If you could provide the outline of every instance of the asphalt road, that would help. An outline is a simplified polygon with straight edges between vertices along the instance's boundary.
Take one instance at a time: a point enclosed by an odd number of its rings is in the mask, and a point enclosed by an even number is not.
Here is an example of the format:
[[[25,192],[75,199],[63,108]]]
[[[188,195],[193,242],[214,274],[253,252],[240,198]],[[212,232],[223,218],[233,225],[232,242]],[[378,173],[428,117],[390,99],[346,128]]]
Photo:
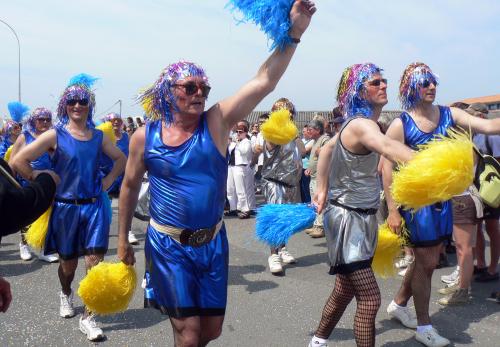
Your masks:
[[[306,346],[318,323],[323,305],[332,289],[334,277],[327,274],[325,239],[312,239],[303,233],[294,236],[289,244],[289,251],[296,256],[298,263],[287,267],[285,277],[272,276],[267,269],[268,249],[254,239],[254,219],[242,220],[235,218],[226,220],[230,245],[230,257],[228,306],[222,336],[210,346]],[[16,234],[3,238],[0,250],[0,274],[10,281],[13,293],[13,302],[8,312],[0,315],[0,346],[84,346],[91,345],[78,328],[78,318],[83,310],[80,298],[74,296],[78,314],[72,319],[63,319],[58,316],[60,286],[57,275],[57,264],[49,264],[36,260],[25,262],[19,259],[18,243],[20,235]],[[440,296],[436,291],[441,285],[439,277],[452,271],[452,267],[436,271],[433,278],[430,310],[435,327],[457,346],[500,346],[500,306],[487,298],[492,291],[500,287],[500,282],[479,285],[473,284],[473,303],[464,307],[443,308],[436,303]],[[125,313],[97,318],[107,337],[100,345],[107,346],[173,346],[173,338],[169,321],[156,310],[142,308],[142,290],[139,283],[129,309]],[[388,319],[385,310],[400,284],[400,277],[387,280],[378,279],[382,295],[382,305],[377,317],[377,346],[421,346],[413,339],[414,332]],[[352,327],[355,305],[353,300],[330,338],[329,346],[355,346]],[[145,223],[134,219],[133,229],[142,243],[135,247],[137,262],[136,268],[140,276],[144,271],[144,257],[143,246]],[[110,239],[110,248],[105,260],[116,261],[116,207],[114,217]],[[84,274],[81,260],[74,282],[75,291]]]

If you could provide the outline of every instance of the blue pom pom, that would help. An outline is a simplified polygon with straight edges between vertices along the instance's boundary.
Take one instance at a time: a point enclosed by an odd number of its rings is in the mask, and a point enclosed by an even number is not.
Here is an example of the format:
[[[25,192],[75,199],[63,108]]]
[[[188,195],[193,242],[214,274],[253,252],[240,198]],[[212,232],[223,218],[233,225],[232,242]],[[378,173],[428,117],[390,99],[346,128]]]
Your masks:
[[[273,42],[270,48],[271,51],[278,47],[281,51],[288,45],[292,43],[291,39],[288,34],[291,24],[289,16],[294,0],[230,0],[226,7],[229,7],[231,12],[237,10],[243,14],[242,18],[238,20],[238,23],[245,22],[250,22],[256,24],[266,35]]]
[[[287,243],[290,237],[294,234],[303,230],[312,225],[316,217],[315,206],[304,204],[266,204],[258,209],[256,220],[256,234],[257,238],[272,247],[277,247]]]
[[[83,73],[77,75],[72,77],[69,82],[68,86],[77,85],[83,85],[90,89],[98,79],[90,75]]]
[[[25,115],[29,111],[29,107],[19,102],[15,101],[16,102],[9,102],[7,106],[11,117],[15,122],[20,123]]]

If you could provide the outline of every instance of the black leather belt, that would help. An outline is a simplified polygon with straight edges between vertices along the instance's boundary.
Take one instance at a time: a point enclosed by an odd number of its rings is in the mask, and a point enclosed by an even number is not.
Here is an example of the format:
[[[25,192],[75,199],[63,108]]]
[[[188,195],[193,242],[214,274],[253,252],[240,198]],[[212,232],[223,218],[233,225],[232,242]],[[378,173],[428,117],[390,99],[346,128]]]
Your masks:
[[[188,245],[194,247],[199,247],[208,243],[213,239],[216,228],[216,226],[212,226],[214,227],[194,230],[188,229],[183,229],[180,234],[179,239],[180,243],[184,245]]]
[[[367,209],[350,207],[342,204],[337,201],[333,199],[331,199],[329,200],[330,204],[341,207],[347,210],[365,214],[372,215],[376,214],[378,210],[376,209],[371,208]]]
[[[97,198],[76,199],[71,199],[55,198],[55,201],[69,204],[78,205],[82,205],[95,203],[97,200]]]

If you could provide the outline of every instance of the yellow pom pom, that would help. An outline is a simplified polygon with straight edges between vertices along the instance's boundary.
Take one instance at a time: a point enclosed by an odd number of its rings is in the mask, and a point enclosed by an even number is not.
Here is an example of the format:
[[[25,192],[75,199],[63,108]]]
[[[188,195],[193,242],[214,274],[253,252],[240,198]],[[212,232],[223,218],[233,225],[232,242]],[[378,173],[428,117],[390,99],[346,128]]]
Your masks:
[[[101,315],[117,313],[126,310],[131,299],[132,299],[136,286],[136,273],[133,266],[129,266],[121,262],[117,263],[113,263],[101,262],[90,270],[80,283],[78,291],[78,295],[82,298],[83,303],[87,306],[90,311]]]
[[[284,145],[290,142],[296,138],[298,134],[298,130],[297,128],[291,119],[291,115],[289,111],[285,109],[280,109],[271,113],[268,120],[262,124],[261,129],[262,134],[264,139],[274,144],[280,145]]]
[[[378,241],[374,256],[372,263],[372,270],[378,275],[383,278],[387,278],[396,275],[396,269],[394,265],[396,259],[401,253],[401,249],[403,241],[400,237],[391,230],[386,222],[379,227],[378,234]]]
[[[11,145],[7,150],[4,156],[4,160],[8,162],[10,158],[12,151],[13,145]]]
[[[112,142],[112,143],[116,143],[116,139],[111,122],[104,122],[95,127],[103,132],[105,136],[106,135]]]
[[[50,206],[45,213],[40,216],[35,222],[31,224],[28,230],[25,235],[27,243],[33,248],[40,250],[44,247],[46,235],[48,230],[48,227],[52,210],[52,206]]]
[[[448,130],[448,137],[440,136],[424,145],[419,146],[420,150],[411,161],[399,167],[399,171],[395,172],[393,176],[393,183],[391,188],[392,196],[397,203],[407,209],[417,210],[423,207],[437,202],[449,200],[455,195],[462,193],[473,183],[473,145],[469,134]]]

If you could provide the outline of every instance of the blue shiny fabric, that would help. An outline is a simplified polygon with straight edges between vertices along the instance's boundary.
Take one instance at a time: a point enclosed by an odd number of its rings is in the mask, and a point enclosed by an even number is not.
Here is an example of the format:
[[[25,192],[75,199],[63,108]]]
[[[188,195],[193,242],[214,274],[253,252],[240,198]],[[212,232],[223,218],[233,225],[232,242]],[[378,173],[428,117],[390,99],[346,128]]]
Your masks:
[[[44,248],[46,254],[58,253],[61,258],[65,260],[76,258],[83,255],[96,254],[105,254],[108,248],[109,232],[111,221],[111,215],[104,202],[104,198],[101,194],[95,203],[80,205],[75,205],[56,201],[54,204]]]
[[[413,246],[418,247],[434,246],[440,243],[451,235],[453,226],[452,211],[452,206],[450,201],[434,204],[423,208],[414,213],[404,210],[400,210],[402,217],[405,219],[406,225],[410,232],[410,241]],[[449,107],[439,106],[440,114],[440,119],[438,125],[433,131],[428,133],[420,130],[408,113],[404,112],[399,116],[403,124],[405,144],[413,149],[417,149],[417,145],[426,143],[439,134],[446,135],[448,129],[455,126]]]
[[[100,172],[103,179],[106,176],[110,173],[112,169],[114,164],[112,159],[103,153],[100,162]],[[128,157],[129,151],[129,139],[128,134],[123,132],[121,138],[116,142],[116,146],[120,149],[125,156]],[[118,191],[121,185],[123,179],[123,175],[120,175],[107,190],[109,193]]]
[[[5,137],[0,145],[0,157],[3,158],[4,158],[7,151],[10,146],[14,144],[8,139],[10,138],[6,137]]]
[[[56,190],[56,198],[71,199],[83,199],[96,197],[100,195],[102,188],[101,177],[99,173],[99,164],[102,152],[102,148],[103,132],[97,129],[92,129],[93,135],[91,139],[87,141],[83,141],[73,138],[67,130],[63,127],[55,127],[57,135],[57,147],[53,156],[54,170],[60,177],[61,181]]]
[[[153,219],[160,224],[192,229],[198,229],[214,226],[220,219],[223,213],[227,177],[228,157],[224,158],[220,153],[212,140],[204,113],[201,118],[200,123],[191,138],[179,146],[175,147],[165,145],[161,138],[162,121],[157,121],[146,123],[146,138],[144,160],[148,172],[150,183],[150,214]]]
[[[228,242],[224,225],[218,234],[209,244],[199,247],[184,246],[167,235],[156,230],[149,224],[147,231],[147,236],[145,245],[146,267],[146,275],[147,283],[145,293],[145,305],[159,309],[163,313],[175,318],[194,316],[215,316],[224,315],[227,301],[228,267]]]
[[[44,248],[46,254],[58,252],[62,259],[71,259],[86,254],[103,254],[107,252],[111,216],[110,209],[104,203],[101,178],[98,171],[98,165],[101,155],[103,134],[101,130],[93,129],[93,137],[87,141],[81,141],[73,138],[65,128],[56,126],[57,146],[53,159],[54,170],[61,179],[56,191],[56,199],[79,199],[98,198],[94,203],[79,205],[56,201],[54,204]]]

